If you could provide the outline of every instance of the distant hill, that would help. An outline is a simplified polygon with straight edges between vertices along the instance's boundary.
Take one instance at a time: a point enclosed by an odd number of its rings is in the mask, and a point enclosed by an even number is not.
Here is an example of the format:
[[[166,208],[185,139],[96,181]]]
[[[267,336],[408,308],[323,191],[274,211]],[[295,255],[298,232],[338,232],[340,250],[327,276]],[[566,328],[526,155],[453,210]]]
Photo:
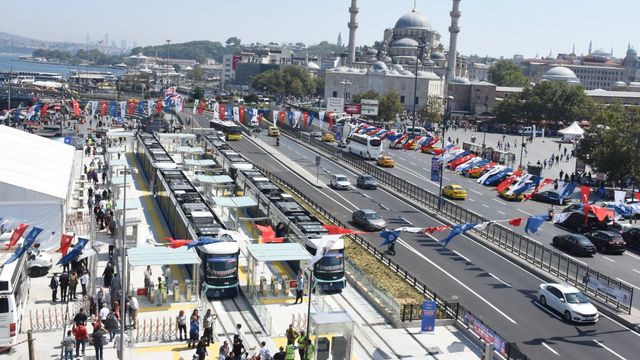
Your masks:
[[[0,50],[5,51],[9,51],[30,53],[35,49],[63,50],[75,53],[77,50],[86,48],[85,44],[66,42],[54,42],[39,40],[0,31]]]

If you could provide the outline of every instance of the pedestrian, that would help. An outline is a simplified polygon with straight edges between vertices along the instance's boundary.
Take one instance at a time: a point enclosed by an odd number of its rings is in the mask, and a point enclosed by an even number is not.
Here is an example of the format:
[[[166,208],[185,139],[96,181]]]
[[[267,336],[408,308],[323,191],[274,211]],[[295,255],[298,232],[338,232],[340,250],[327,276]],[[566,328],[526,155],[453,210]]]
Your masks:
[[[178,315],[176,318],[176,323],[178,328],[179,336],[179,340],[183,342],[183,332],[184,334],[184,338],[188,340],[188,337],[186,329],[186,318],[184,310],[180,310]]]
[[[52,301],[55,302],[57,301],[57,293],[59,285],[59,283],[55,273],[54,273],[51,279],[50,284],[49,286],[52,292]]]
[[[229,345],[227,341],[224,341],[219,350],[219,355],[218,359],[221,360],[226,360],[229,355]]]
[[[308,337],[306,335],[304,330],[300,330],[300,335],[297,340],[297,345],[300,357],[300,359],[304,359],[305,353],[307,346]]]
[[[286,360],[295,360],[295,345],[291,344],[286,346],[285,359]]]
[[[192,316],[190,320],[190,330],[188,344],[188,348],[190,348],[193,346],[191,345],[196,346],[197,343],[199,338],[199,322],[197,317],[193,316]]]
[[[68,330],[66,334],[66,335],[61,342],[61,344],[63,348],[64,353],[63,358],[63,360],[73,360],[73,353],[75,342],[75,338],[72,334],[72,330]]]
[[[563,178],[564,173],[563,170],[560,170],[559,177],[560,180],[564,179]]]
[[[306,342],[306,356],[305,360],[313,360],[313,358],[315,351],[314,345],[310,339],[307,339]]]
[[[294,344],[295,340],[299,335],[295,330],[293,327],[293,324],[290,324],[285,333],[285,334],[287,341],[287,345]]]
[[[88,333],[84,323],[78,321],[74,327],[73,326],[72,332],[75,339],[75,345],[76,357],[79,358],[80,354],[85,355],[85,348],[86,342],[88,338]],[[81,348],[81,353],[80,351]]]
[[[560,158],[559,157],[557,154],[555,158],[555,163],[559,163]]]
[[[560,151],[562,147],[562,144],[560,143],[558,143],[558,150]]]
[[[112,312],[109,312],[104,323],[106,329],[109,333],[109,341],[113,341],[114,338],[116,333],[120,328],[120,323],[117,318],[116,314],[114,311],[110,311]]]
[[[83,275],[80,278],[80,282],[82,289],[82,293],[83,297],[87,295],[87,288],[89,281],[89,275],[87,271],[84,271]]]
[[[122,288],[121,286],[121,282],[120,278],[116,272],[113,277],[110,288],[110,295],[112,304],[118,299],[120,298],[120,292]]]
[[[526,158],[528,154],[528,151],[526,147],[524,147],[524,154]]]
[[[269,350],[266,345],[266,343],[267,342],[263,341],[259,344],[261,345],[259,352],[259,356],[260,360],[270,360],[271,358],[271,356]]]
[[[127,332],[124,332],[122,337],[120,332],[118,332],[115,336],[114,340],[113,345],[114,348],[119,349],[121,339],[123,338],[124,340],[124,344],[126,347],[126,345],[129,341],[128,337]]]
[[[196,347],[196,351],[195,355],[196,355],[198,360],[202,360],[205,359],[208,354],[206,347],[205,340],[203,339],[201,339],[198,343]]]
[[[243,343],[237,336],[234,336],[233,341],[232,347],[232,351],[233,355],[229,357],[233,359],[238,359],[240,358],[240,354],[244,354],[245,350]]]
[[[136,297],[132,296],[128,296],[128,304],[130,319],[131,326],[134,330],[135,329],[137,325],[137,319],[139,307],[139,303]]]
[[[67,272],[64,272],[60,275],[59,279],[59,283],[61,295],[61,302],[65,302],[69,300],[67,295],[68,293],[69,279],[69,275]]]
[[[75,315],[73,319],[74,323],[79,324],[86,325],[87,318],[88,318],[85,312],[84,308],[80,308],[79,312]]]
[[[302,272],[302,270],[298,270],[298,273],[296,279],[296,286],[295,291],[296,289],[296,298],[294,304],[297,304],[299,299],[301,304],[303,302],[304,282],[304,278]]]
[[[244,335],[242,329],[241,331],[242,326],[241,324],[237,324],[236,326],[236,330],[234,334],[234,337],[237,337],[242,343],[244,340]]]
[[[213,327],[214,321],[217,317],[218,316],[211,314],[211,309],[207,309],[207,310],[204,316],[203,321],[204,332],[203,337],[204,338],[206,342],[206,346],[210,346],[210,344],[214,342],[213,335]]]
[[[286,358],[286,353],[283,346],[279,346],[279,351],[274,354],[273,359],[274,360],[285,360]]]
[[[543,164],[543,168],[546,168],[547,166],[547,159],[544,159]]]
[[[163,284],[162,279],[163,278],[159,276],[158,279],[158,285],[157,289],[156,302],[157,306],[161,306],[163,301],[163,297],[165,290],[165,284]]]
[[[110,311],[106,303],[104,303],[100,309],[98,315],[99,318],[101,322],[106,323],[108,317],[110,313]]]
[[[114,273],[114,268],[111,262],[109,260],[106,265],[102,275],[103,277],[103,281],[104,287],[109,288],[111,287],[112,280]]]
[[[104,338],[106,331],[102,327],[99,322],[98,322],[94,328],[94,330],[90,337],[90,341],[93,345],[95,349],[95,354],[96,352],[95,359],[98,360],[104,360],[103,353],[104,342]]]
[[[147,290],[148,289],[150,288],[150,284],[152,273],[150,266],[147,266],[146,270],[144,272],[144,286]]]

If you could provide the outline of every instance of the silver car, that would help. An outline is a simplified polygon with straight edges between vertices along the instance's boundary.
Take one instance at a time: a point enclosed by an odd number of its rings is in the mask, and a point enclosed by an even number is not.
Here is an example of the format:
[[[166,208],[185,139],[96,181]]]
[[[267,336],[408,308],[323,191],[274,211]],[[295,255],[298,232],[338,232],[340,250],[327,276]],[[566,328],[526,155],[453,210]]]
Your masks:
[[[352,216],[352,220],[353,224],[366,230],[371,231],[376,231],[384,229],[386,227],[386,223],[384,219],[382,219],[378,213],[372,210],[368,209],[361,209],[353,212]]]
[[[335,174],[331,176],[330,184],[334,189],[339,190],[346,190],[351,188],[351,184],[347,177],[347,176],[340,174]]]

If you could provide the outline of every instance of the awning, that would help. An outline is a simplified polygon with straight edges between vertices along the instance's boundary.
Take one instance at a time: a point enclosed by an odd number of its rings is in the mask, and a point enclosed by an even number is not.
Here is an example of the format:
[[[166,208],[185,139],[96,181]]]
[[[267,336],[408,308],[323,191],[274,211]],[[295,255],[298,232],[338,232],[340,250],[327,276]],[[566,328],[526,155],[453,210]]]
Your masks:
[[[216,162],[214,160],[210,159],[195,160],[193,159],[184,159],[184,164],[188,166],[198,166],[202,167],[215,166]]]
[[[125,180],[124,176],[116,176],[111,179],[111,184],[114,185],[124,185]],[[133,178],[129,175],[126,175],[127,178],[126,181],[127,184],[134,184]]]
[[[128,166],[128,162],[126,159],[122,158],[122,159],[113,160],[109,161],[109,165],[110,167],[123,166]]]
[[[239,196],[237,197],[213,197],[212,199],[215,204],[221,207],[234,208],[244,208],[257,206],[257,203],[251,198],[247,196]]]
[[[271,243],[267,244],[248,244],[247,248],[250,255],[260,262],[291,261],[306,261],[311,259],[312,255],[299,243]]]
[[[200,264],[200,259],[194,249],[189,249],[186,247],[182,247],[174,249],[166,247],[157,247],[146,246],[128,249],[129,264],[132,266],[151,266],[170,265],[193,264]]]
[[[127,198],[126,201],[126,209],[128,210],[132,210],[136,209],[141,208],[141,204],[139,198]],[[115,204],[116,210],[120,210],[123,209],[123,199],[116,199]]]
[[[180,146],[177,148],[177,152],[181,153],[194,154],[203,154],[204,152],[204,148],[200,147]]]
[[[233,180],[230,176],[226,175],[217,175],[213,176],[207,175],[197,175],[197,180],[202,184],[212,184],[216,185],[225,184],[234,184]]]

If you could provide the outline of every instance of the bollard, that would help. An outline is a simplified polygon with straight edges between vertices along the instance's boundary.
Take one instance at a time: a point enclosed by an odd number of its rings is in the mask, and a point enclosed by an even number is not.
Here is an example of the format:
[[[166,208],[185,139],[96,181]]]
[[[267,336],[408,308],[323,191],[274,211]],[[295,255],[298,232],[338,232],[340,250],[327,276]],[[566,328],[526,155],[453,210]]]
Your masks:
[[[259,295],[263,297],[265,297],[267,293],[267,281],[265,276],[261,276],[260,278],[259,289]]]
[[[185,280],[186,286],[186,301],[191,301],[192,293],[193,289],[192,288],[192,281],[190,280]]]
[[[271,282],[270,284],[271,292],[273,296],[277,296],[278,295],[278,291],[277,287],[278,283],[275,277],[273,276],[271,276]]]
[[[175,302],[179,302],[180,300],[180,289],[179,284],[177,280],[173,280],[173,290],[174,300]]]
[[[494,348],[493,343],[485,343],[485,347],[483,357],[482,359],[485,360],[492,360],[493,358],[493,354]]]
[[[283,275],[282,279],[281,280],[281,286],[282,292],[284,296],[288,296],[290,289],[290,284],[289,279],[287,275]]]
[[[155,287],[153,282],[150,282],[149,287],[149,302],[152,304],[156,303],[155,302],[155,298],[156,294]]]

